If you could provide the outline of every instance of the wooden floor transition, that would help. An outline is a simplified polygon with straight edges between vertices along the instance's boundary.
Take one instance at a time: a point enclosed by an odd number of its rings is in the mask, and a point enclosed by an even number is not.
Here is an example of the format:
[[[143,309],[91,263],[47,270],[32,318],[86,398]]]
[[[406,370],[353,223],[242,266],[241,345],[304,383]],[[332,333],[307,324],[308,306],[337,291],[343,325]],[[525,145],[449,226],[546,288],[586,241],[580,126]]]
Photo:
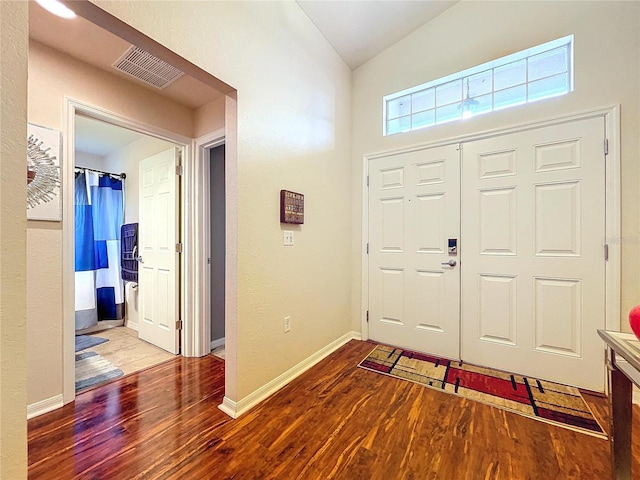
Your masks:
[[[74,403],[29,421],[29,478],[34,479],[306,479],[412,479],[471,480],[610,479],[609,442],[545,423],[355,367],[373,349],[373,343],[352,341],[239,419],[233,421],[218,409],[224,394],[224,362],[213,356],[196,359],[178,358],[79,395]],[[640,409],[634,407],[634,478],[640,478]],[[589,396],[587,400],[604,426],[608,429],[606,398]]]
[[[110,362],[116,367],[122,370],[124,375],[140,371],[168,360],[175,358],[175,355],[169,353],[162,349],[140,339],[136,330],[124,326],[120,326],[88,334],[91,336],[106,338],[110,341],[86,349],[97,353]]]

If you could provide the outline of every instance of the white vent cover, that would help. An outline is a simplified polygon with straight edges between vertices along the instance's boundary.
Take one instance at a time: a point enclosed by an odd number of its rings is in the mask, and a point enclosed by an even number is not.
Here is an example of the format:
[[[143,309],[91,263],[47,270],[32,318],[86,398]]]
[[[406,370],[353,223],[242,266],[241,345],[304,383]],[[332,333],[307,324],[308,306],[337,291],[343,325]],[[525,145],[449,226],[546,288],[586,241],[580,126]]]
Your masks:
[[[179,78],[185,73],[143,50],[135,46],[131,46],[113,65],[114,68],[140,80],[159,89],[165,88]]]

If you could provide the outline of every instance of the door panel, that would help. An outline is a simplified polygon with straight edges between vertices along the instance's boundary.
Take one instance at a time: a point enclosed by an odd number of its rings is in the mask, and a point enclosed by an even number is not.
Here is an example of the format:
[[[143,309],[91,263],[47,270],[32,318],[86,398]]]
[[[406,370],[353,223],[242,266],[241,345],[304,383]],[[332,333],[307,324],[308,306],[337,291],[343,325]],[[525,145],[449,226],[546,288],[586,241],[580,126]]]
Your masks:
[[[590,119],[467,143],[463,145],[462,165],[462,338],[462,358],[468,362],[507,370],[600,391],[604,390],[603,348],[595,330],[605,326],[605,265],[603,250],[605,240],[604,123],[602,119]]]
[[[479,229],[480,255],[517,255],[516,232],[516,193],[514,188],[508,186],[507,188],[487,189],[479,191]]]
[[[455,145],[371,160],[369,167],[370,186],[369,191],[369,333],[371,338],[377,341],[451,358],[459,359],[459,268],[440,265],[458,257],[448,255],[448,238],[459,238],[459,154]]]
[[[515,335],[516,329],[516,284],[517,280],[515,276],[479,275],[479,282],[479,335],[481,340],[507,345],[515,345],[516,339]]]
[[[174,354],[178,353],[179,339],[176,323],[178,316],[179,302],[178,279],[178,255],[175,247],[178,240],[177,218],[178,212],[177,179],[175,171],[178,148],[172,148],[166,151],[141,161],[139,165],[139,189],[141,212],[139,223],[139,252],[141,259],[139,266],[139,294],[142,299],[139,326],[139,337]]]

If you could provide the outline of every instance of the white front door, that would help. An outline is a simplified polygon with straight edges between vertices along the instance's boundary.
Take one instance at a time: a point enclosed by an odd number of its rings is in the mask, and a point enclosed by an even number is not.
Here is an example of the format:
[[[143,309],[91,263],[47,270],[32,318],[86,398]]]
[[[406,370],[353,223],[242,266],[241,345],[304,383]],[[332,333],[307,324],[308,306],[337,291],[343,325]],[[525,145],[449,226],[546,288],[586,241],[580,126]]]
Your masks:
[[[465,361],[604,392],[603,345],[595,330],[605,327],[605,189],[604,122],[602,117],[516,133],[463,144],[462,191],[462,357]]]
[[[174,147],[166,151],[141,161],[139,165],[139,199],[140,211],[138,253],[140,257],[139,264],[139,292],[140,304],[139,337],[174,354],[178,354],[179,338],[176,322],[179,317],[179,291],[178,287],[179,259],[176,247],[178,240],[178,206],[176,165],[179,149]]]
[[[596,330],[605,326],[605,195],[604,120],[598,117],[463,143],[461,156],[454,145],[373,159],[369,163],[369,335],[372,340],[436,355],[604,392],[604,349]],[[449,238],[458,238],[458,256],[450,256],[447,251]],[[450,260],[458,261],[454,268],[442,264]]]
[[[460,209],[459,156],[456,146],[452,145],[371,160],[369,166],[369,334],[373,340],[453,359],[459,359],[459,277],[458,256],[448,253],[448,240],[459,238],[459,213]]]

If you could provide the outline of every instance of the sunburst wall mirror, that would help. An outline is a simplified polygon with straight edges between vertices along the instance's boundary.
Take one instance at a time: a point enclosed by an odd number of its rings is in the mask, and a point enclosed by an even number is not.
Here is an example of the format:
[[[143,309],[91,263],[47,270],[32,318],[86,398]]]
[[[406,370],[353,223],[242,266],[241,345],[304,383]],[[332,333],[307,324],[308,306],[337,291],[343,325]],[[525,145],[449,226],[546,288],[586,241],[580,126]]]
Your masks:
[[[32,220],[59,221],[62,219],[60,190],[61,186],[60,158],[61,152],[61,132],[32,124],[28,124],[27,165],[27,219]]]

